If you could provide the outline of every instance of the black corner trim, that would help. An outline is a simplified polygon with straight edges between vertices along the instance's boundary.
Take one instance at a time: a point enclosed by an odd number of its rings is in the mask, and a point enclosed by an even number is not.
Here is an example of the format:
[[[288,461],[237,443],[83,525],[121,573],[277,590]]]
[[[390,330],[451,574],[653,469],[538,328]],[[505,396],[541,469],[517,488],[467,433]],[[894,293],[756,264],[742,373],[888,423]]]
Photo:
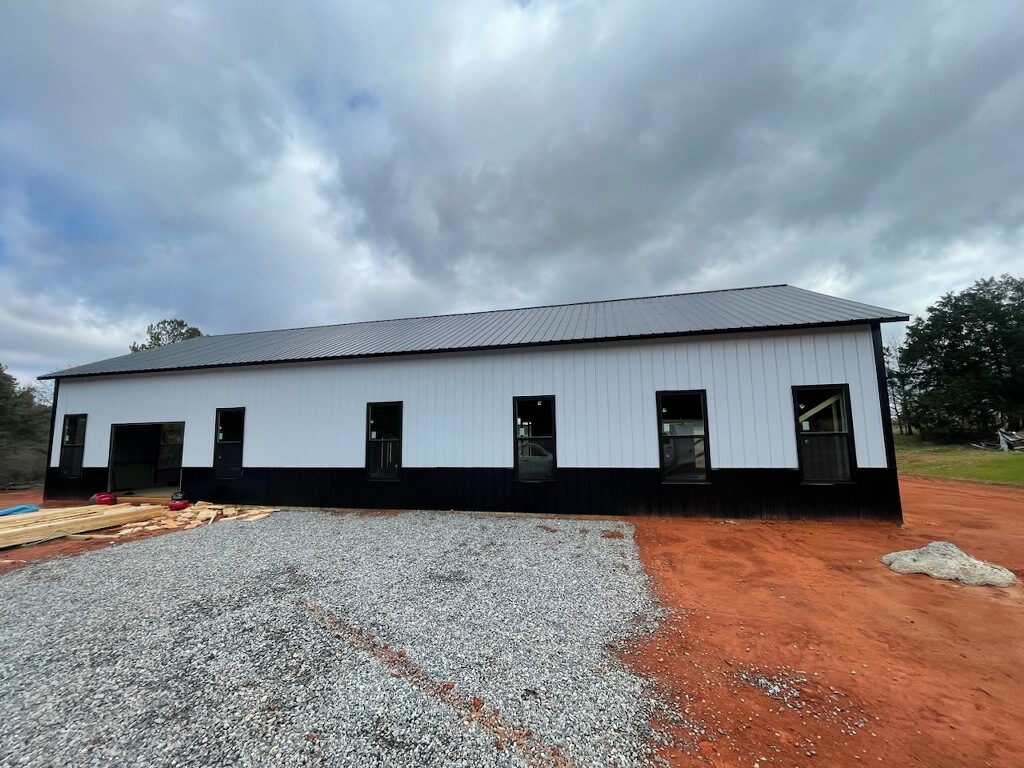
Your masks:
[[[49,470],[52,460],[55,436],[55,431],[57,411],[59,395],[60,379],[58,378],[54,380],[54,388],[51,407],[50,432],[45,466],[47,470],[44,477],[43,495],[44,499],[48,497],[48,486],[50,475]]]
[[[887,383],[887,374],[884,359],[883,345],[879,323],[873,323],[871,329],[874,351],[874,357],[884,440],[888,468],[895,470],[897,468],[894,435],[892,427],[892,414]]]

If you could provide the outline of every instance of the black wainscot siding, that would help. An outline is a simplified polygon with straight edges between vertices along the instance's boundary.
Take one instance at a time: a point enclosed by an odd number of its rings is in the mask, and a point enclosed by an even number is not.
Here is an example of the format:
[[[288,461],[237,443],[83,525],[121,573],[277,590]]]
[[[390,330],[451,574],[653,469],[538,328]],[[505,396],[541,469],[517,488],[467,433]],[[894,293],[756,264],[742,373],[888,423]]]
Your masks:
[[[894,469],[856,469],[853,483],[816,485],[802,484],[797,469],[712,469],[709,483],[700,484],[662,484],[659,469],[604,469],[558,468],[554,481],[538,483],[517,482],[511,468],[403,468],[399,481],[368,481],[365,469],[245,468],[241,480],[216,480],[210,468],[183,468],[182,487],[189,499],[220,502],[325,507],[502,511],[572,514],[659,515],[694,517],[777,519],[855,519],[901,522],[898,482]]]
[[[47,467],[44,488],[44,499],[49,500],[83,500],[98,492],[106,491],[108,486],[108,467],[83,467],[80,477],[72,478],[63,477],[60,467]]]

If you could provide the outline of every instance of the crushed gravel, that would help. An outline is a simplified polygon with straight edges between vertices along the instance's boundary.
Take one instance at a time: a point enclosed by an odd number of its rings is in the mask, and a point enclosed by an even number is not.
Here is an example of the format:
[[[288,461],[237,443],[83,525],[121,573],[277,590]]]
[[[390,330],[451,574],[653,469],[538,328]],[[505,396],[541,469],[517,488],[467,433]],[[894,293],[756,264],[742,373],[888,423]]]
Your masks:
[[[631,766],[648,764],[649,720],[656,693],[619,661],[615,647],[650,628],[658,617],[629,524],[429,512],[366,516],[290,510],[255,523],[226,522],[33,565],[0,578],[0,765],[211,766],[215,765],[488,766],[552,765]]]

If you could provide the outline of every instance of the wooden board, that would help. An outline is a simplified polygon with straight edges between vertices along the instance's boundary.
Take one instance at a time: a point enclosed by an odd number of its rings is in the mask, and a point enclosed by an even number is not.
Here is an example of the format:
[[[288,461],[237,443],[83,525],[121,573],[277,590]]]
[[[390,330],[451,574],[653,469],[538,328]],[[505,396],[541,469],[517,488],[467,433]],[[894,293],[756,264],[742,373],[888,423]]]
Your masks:
[[[0,548],[61,537],[70,534],[76,534],[130,523],[147,521],[163,515],[167,510],[161,505],[137,506],[128,505],[122,509],[120,504],[109,507],[97,506],[91,514],[76,513],[65,518],[38,520],[19,527],[0,530]]]
[[[107,505],[109,506],[93,505],[74,507],[58,508],[41,510],[34,512],[0,518],[0,531],[21,527],[43,521],[68,518],[76,516],[92,514],[101,509],[109,510],[130,508],[130,504]]]

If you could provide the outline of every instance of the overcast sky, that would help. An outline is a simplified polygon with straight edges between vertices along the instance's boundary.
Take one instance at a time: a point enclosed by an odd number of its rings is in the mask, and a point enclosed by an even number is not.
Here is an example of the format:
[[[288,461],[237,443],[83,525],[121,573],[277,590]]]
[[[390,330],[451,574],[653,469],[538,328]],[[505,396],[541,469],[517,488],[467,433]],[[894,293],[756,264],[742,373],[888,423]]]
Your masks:
[[[0,359],[23,381],[45,371],[124,353],[150,321],[179,316],[211,333],[784,282],[913,313],[982,276],[1024,272],[1024,6],[1014,2],[578,2],[350,3],[121,2],[99,3],[13,2],[0,5]]]

